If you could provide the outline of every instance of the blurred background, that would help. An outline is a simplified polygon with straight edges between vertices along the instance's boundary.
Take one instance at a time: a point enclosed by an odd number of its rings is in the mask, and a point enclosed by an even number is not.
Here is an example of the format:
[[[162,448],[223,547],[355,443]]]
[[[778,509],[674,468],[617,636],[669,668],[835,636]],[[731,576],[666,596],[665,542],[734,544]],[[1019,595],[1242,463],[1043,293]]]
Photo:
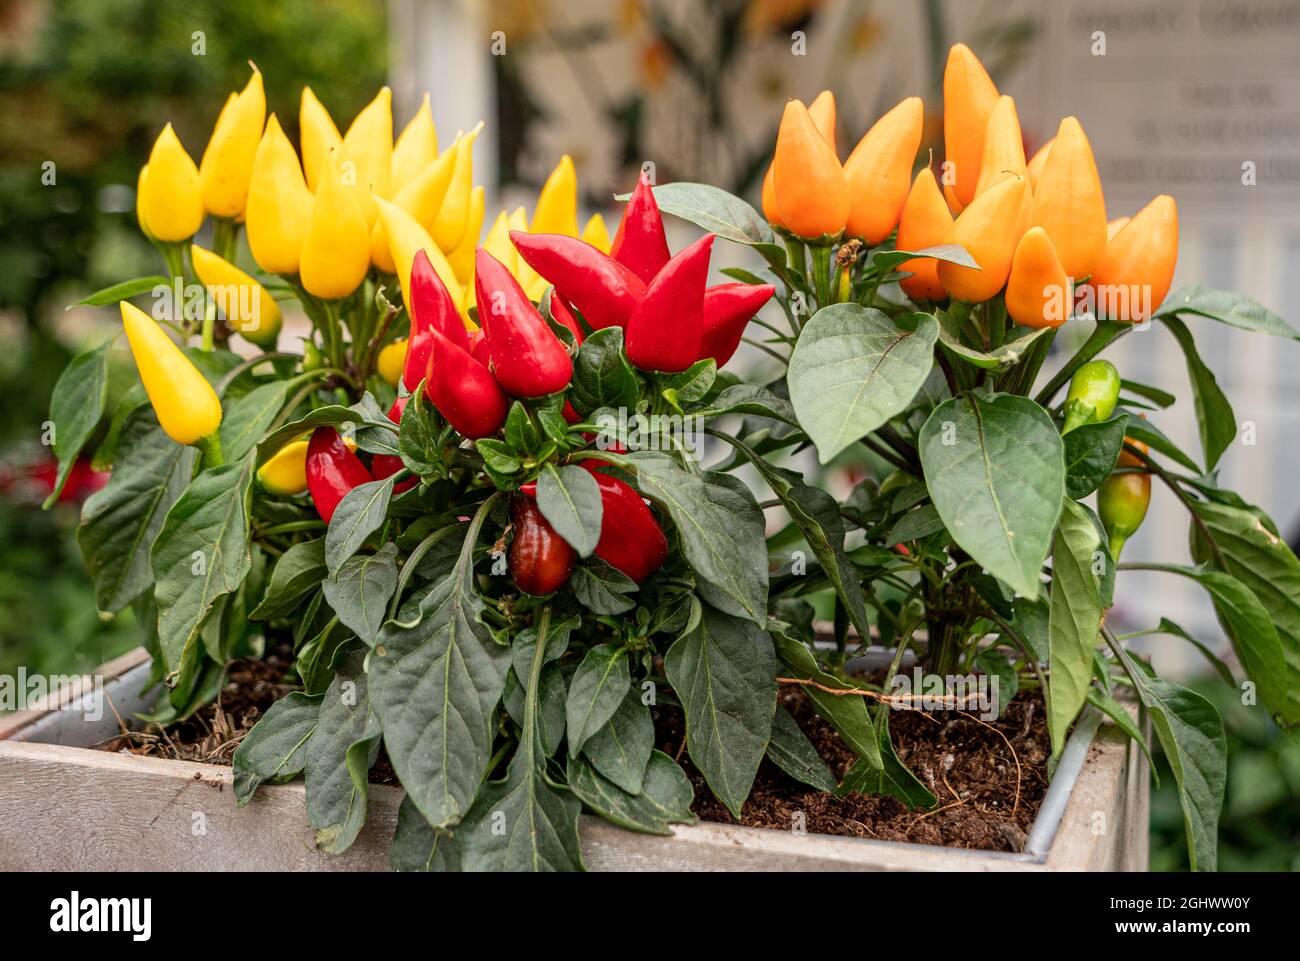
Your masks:
[[[923,96],[927,111],[926,149],[942,159],[942,74],[948,46],[964,40],[1017,102],[1029,153],[1052,135],[1061,116],[1075,113],[1090,134],[1113,217],[1133,213],[1158,193],[1173,193],[1180,207],[1181,251],[1176,285],[1193,282],[1244,292],[1297,324],[1291,305],[1300,293],[1300,0],[501,0],[0,0],[0,546],[0,673],[82,671],[137,643],[129,618],[100,619],[74,538],[80,501],[104,479],[89,461],[80,467],[62,502],[42,513],[54,469],[41,437],[52,387],[67,358],[116,330],[113,311],[65,306],[112,282],[158,271],[157,255],[134,226],[134,182],[157,131],[170,120],[197,161],[225,94],[243,86],[251,58],[265,75],[268,102],[296,143],[299,90],[309,83],[342,128],[383,82],[392,86],[398,130],[429,91],[441,139],[487,120],[475,150],[475,179],[488,189],[488,211],[535,201],[537,188],[564,152],[574,157],[585,215],[602,209],[613,231],[618,214],[612,195],[630,189],[642,161],[654,161],[658,181],[705,180],[755,203],[785,99],[836,91],[842,156],[880,114],[906,95]],[[1300,530],[1300,344],[1192,322],[1202,354],[1232,401],[1243,434],[1224,456],[1223,482],[1269,512],[1294,543]],[[1220,864],[1224,868],[1293,868],[1300,819],[1300,749],[1220,685],[1206,684],[1233,732]],[[1168,333],[1154,327],[1126,338],[1111,356],[1128,377],[1174,391],[1183,399],[1154,421],[1185,450],[1200,451],[1182,356]],[[1227,647],[1208,604],[1182,579],[1127,573],[1113,621],[1135,630],[1169,616],[1222,654]],[[1184,559],[1187,521],[1181,509],[1159,495],[1125,559]],[[1171,776],[1154,798],[1152,867],[1177,868],[1187,864]],[[1182,642],[1156,638],[1145,649],[1169,675],[1193,676],[1205,669]],[[734,363],[760,374],[766,358],[752,349]],[[745,251],[728,245],[718,265],[745,263]],[[1079,334],[1067,327],[1058,340],[1058,358]]]

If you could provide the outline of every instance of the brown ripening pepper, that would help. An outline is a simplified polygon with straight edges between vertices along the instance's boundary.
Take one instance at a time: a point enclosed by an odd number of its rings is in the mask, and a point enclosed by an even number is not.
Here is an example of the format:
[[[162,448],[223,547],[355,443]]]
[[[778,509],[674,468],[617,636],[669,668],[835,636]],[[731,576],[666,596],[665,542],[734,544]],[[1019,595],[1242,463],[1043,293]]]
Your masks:
[[[551,594],[565,584],[570,577],[576,558],[576,552],[554,529],[545,518],[534,499],[523,495],[517,495],[511,502],[510,509],[513,537],[508,556],[509,569],[516,585],[523,591],[531,595],[540,596]]]

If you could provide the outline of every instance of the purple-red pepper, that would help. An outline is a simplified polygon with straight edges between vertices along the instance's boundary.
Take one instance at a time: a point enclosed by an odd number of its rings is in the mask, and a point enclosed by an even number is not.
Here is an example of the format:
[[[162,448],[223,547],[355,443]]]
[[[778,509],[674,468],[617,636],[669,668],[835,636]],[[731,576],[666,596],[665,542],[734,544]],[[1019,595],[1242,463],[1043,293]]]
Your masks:
[[[703,306],[714,234],[707,234],[671,258],[657,274],[629,320],[625,333],[626,353],[632,364],[642,370],[674,373],[685,370],[699,358],[703,318]]]
[[[630,269],[646,284],[650,284],[671,257],[661,216],[648,175],[642,170],[638,184],[626,207],[610,249],[610,256]]]
[[[534,499],[526,496],[515,496],[510,507],[513,535],[508,557],[509,568],[516,585],[524,592],[538,596],[549,595],[568,581],[576,559],[576,552],[553,528],[546,520]]]
[[[431,330],[432,351],[426,374],[426,396],[454,428],[467,438],[477,439],[496,433],[504,423],[508,412],[509,401],[487,367],[464,349],[436,330]]]
[[[504,390],[514,397],[535,398],[561,392],[572,380],[572,362],[566,349],[524,292],[509,270],[483,248],[476,251],[475,280],[480,321],[486,333],[493,375]]]
[[[372,481],[374,477],[353,451],[349,449],[334,427],[322,426],[314,430],[309,442],[305,469],[309,493],[321,519],[329,524],[338,505],[349,492],[360,484]]]
[[[755,285],[740,283],[726,283],[709,288],[705,291],[703,309],[703,324],[699,359],[713,358],[719,369],[729,361],[737,349],[747,325],[758,311],[774,295],[775,289],[771,284]]]

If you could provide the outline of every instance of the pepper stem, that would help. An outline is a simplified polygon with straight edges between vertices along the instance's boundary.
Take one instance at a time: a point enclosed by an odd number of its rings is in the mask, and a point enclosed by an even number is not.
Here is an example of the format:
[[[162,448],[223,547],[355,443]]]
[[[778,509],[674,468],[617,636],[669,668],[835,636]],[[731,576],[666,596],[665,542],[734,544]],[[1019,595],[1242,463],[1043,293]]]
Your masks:
[[[203,469],[222,466],[224,461],[220,439],[218,430],[200,439],[197,444],[202,454]]]
[[[827,244],[819,244],[810,246],[811,255],[813,279],[818,308],[826,306],[831,302],[830,286],[831,254],[831,247]]]

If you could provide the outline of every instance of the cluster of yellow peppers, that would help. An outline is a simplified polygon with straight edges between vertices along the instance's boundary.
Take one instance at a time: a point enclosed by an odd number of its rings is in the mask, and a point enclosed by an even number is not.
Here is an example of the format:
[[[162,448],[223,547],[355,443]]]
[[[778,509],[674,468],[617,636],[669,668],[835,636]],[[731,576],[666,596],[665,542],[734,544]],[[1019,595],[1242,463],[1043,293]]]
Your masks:
[[[1177,211],[1173,198],[1161,194],[1133,217],[1107,222],[1103,191],[1089,141],[1076,117],[1063,118],[1055,136],[1027,161],[1015,101],[1000,92],[970,48],[958,43],[950,51],[943,79],[945,160],[941,173],[942,189],[929,165],[911,178],[925,118],[921,99],[906,98],[877,121],[841,165],[836,144],[836,110],[833,96],[826,90],[808,106],[795,99],[786,106],[761,196],[764,215],[776,228],[813,245],[853,238],[877,246],[897,228],[896,249],[914,251],[943,244],[960,244],[972,255],[979,269],[931,259],[910,260],[900,268],[911,273],[900,285],[914,299],[983,303],[1004,292],[1007,311],[1016,322],[1031,327],[1060,326],[1071,313],[1071,283],[1087,281],[1095,292],[1144,288],[1149,298],[1116,298],[1109,320],[1144,321],[1167,296],[1177,257]]]
[[[162,129],[138,178],[136,214],[142,232],[168,250],[189,245],[190,267],[213,296],[232,329],[263,349],[274,349],[282,321],[279,305],[263,285],[220,254],[191,242],[207,217],[229,239],[243,226],[252,258],[263,272],[284,277],[309,296],[329,303],[349,298],[370,275],[400,284],[406,300],[411,265],[418,251],[424,250],[470,328],[469,308],[474,304],[474,257],[485,219],[485,188],[474,185],[472,152],[481,124],[441,150],[428,96],[394,141],[390,90],[385,86],[342,134],[310,87],[303,90],[299,112],[301,158],[267,105],[261,73],[254,67],[244,90],[229,95],[197,166],[169,123]],[[214,391],[155,320],[126,301],[121,304],[124,325],[146,389],[164,430],[181,444],[210,443],[221,421],[221,408]],[[575,235],[608,253],[611,237],[599,212],[579,230],[576,172],[568,155],[562,157],[540,192],[531,220],[523,206],[498,214],[481,244],[510,269],[527,293],[539,299],[547,284],[513,251],[509,231]],[[406,341],[391,343],[378,356],[377,371],[395,385],[405,362]],[[232,290],[245,291],[244,297],[220,296]]]

